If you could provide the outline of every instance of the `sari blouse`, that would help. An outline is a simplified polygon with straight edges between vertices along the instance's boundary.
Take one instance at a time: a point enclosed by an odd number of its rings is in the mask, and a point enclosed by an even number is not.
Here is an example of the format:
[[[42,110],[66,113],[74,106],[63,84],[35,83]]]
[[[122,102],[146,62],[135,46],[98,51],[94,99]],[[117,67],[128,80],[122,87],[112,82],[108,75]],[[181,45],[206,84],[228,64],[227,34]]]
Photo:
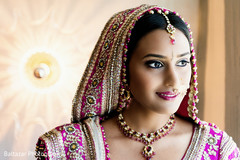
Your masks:
[[[63,160],[67,159],[90,160],[110,160],[110,155],[108,146],[106,142],[106,138],[98,117],[96,118],[89,118],[79,123],[72,123],[59,126],[48,132],[42,135],[39,139],[37,143],[36,154],[37,159],[42,159],[55,160],[59,159]],[[198,160],[240,160],[240,154],[236,144],[231,137],[224,132],[209,125],[204,129],[200,127],[196,124],[194,124],[194,131],[189,145],[182,160],[187,160],[191,159]]]

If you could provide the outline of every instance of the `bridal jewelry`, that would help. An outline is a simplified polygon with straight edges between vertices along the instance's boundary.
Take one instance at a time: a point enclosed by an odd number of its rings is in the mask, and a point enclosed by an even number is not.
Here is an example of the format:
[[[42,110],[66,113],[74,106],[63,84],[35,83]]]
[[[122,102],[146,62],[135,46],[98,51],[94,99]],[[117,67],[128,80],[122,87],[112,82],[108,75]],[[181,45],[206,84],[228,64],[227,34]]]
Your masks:
[[[118,116],[118,122],[120,126],[120,128],[125,136],[140,142],[144,143],[145,145],[142,153],[146,160],[151,160],[151,159],[155,154],[154,150],[153,149],[152,143],[156,141],[169,134],[170,132],[173,128],[176,122],[175,120],[175,116],[173,113],[170,117],[168,121],[164,126],[157,130],[157,131],[146,134],[147,133],[141,133],[134,130],[130,128],[124,120],[122,113],[120,112]]]
[[[166,20],[167,24],[166,31],[167,29],[167,32],[171,35],[169,36],[170,40],[171,44],[173,44],[174,46],[175,42],[175,37],[174,35],[176,31],[176,29],[170,22],[169,18],[166,16],[170,13],[169,12],[168,10],[162,10],[160,9],[156,11],[158,12],[158,13],[163,15]],[[154,14],[154,10],[150,10],[149,12],[150,14]]]

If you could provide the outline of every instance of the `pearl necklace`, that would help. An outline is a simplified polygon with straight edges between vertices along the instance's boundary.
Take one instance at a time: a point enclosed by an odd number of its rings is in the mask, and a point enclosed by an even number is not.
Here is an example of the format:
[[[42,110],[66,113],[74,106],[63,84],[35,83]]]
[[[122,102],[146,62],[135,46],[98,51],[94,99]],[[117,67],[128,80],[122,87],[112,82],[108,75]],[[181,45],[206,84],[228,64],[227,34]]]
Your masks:
[[[170,132],[173,128],[176,122],[175,120],[175,116],[173,113],[170,117],[168,121],[164,126],[157,130],[157,131],[146,134],[147,133],[141,133],[134,130],[130,128],[124,120],[122,113],[119,113],[118,118],[118,123],[120,127],[120,128],[125,136],[140,142],[144,143],[145,145],[142,153],[144,157],[148,160],[150,160],[155,154],[154,150],[153,149],[152,143],[156,141],[169,134]]]

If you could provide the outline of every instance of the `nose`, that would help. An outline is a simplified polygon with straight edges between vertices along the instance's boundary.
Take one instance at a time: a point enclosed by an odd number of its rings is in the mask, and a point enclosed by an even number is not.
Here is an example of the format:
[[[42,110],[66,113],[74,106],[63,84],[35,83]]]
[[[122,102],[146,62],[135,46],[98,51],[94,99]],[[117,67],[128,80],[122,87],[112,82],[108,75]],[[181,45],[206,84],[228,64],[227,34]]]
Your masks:
[[[180,78],[176,70],[173,66],[168,66],[170,67],[166,68],[165,73],[165,78],[164,80],[165,86],[170,87],[174,89],[178,89],[179,87],[180,82]]]

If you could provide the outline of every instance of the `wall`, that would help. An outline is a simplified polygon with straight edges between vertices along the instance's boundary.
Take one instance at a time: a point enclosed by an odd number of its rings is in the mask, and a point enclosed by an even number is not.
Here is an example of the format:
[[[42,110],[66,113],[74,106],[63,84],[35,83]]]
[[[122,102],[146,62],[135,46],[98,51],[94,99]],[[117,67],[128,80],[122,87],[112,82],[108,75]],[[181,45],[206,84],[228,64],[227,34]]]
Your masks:
[[[212,0],[208,2],[208,21],[207,42],[206,59],[205,82],[205,92],[204,99],[205,97],[204,106],[205,107],[204,111],[204,120],[209,122],[216,123],[221,129],[225,128],[225,90],[225,23],[224,0]]]
[[[205,93],[204,96],[204,120],[210,122],[214,122],[221,129],[225,130],[232,137],[239,147],[240,145],[240,88],[239,84],[240,80],[240,49],[239,45],[240,39],[240,11],[240,2],[237,0],[217,0],[205,1],[205,0],[200,2],[208,6],[207,7],[208,17],[207,15],[206,52],[206,68],[204,74],[205,75],[204,86]]]
[[[238,145],[239,148],[240,144],[240,87],[239,82],[240,84],[240,44],[239,46],[240,38],[240,1],[238,0],[230,0],[232,1],[225,0],[225,7],[226,13],[225,18],[226,16],[225,23],[225,43],[226,46],[225,51],[226,58],[225,60],[226,66],[225,89],[227,94],[226,95],[225,108],[226,106],[225,119],[225,127],[227,132],[232,134],[231,135]]]

